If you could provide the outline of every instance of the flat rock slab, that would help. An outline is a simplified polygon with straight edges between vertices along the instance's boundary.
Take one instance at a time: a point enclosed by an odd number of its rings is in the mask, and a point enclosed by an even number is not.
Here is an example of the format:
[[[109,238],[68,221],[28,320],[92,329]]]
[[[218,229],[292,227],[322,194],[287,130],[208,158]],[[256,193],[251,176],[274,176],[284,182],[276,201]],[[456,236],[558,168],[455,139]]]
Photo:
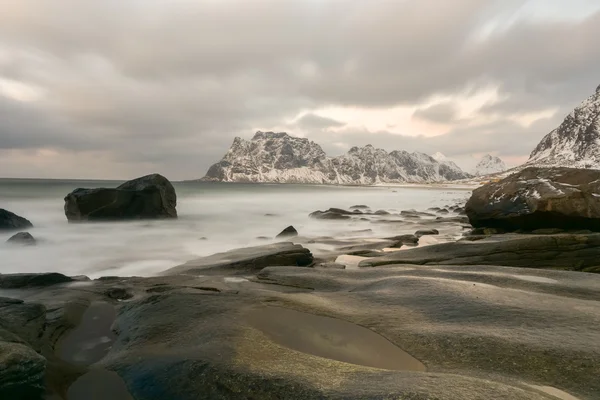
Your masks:
[[[593,272],[600,271],[600,234],[580,235],[562,234],[564,235],[502,235],[489,240],[467,241],[450,242],[392,253],[384,257],[365,260],[358,265],[361,267],[371,267],[400,264],[437,265],[495,265],[530,268],[551,268]]]
[[[300,245],[289,242],[283,242],[266,245],[237,249],[231,251],[220,253],[188,262],[182,265],[170,269],[165,272],[166,275],[177,274],[205,275],[210,274],[245,274],[259,271],[263,268],[270,266],[309,266],[313,261],[313,256],[309,250]]]

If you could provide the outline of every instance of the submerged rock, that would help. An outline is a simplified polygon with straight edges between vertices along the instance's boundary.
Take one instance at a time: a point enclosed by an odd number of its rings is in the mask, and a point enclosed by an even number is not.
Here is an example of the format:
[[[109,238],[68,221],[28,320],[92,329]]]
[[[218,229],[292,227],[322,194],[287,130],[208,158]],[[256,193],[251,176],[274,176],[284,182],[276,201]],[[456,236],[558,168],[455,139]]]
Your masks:
[[[173,186],[166,178],[158,174],[152,174],[127,182],[116,188],[76,189],[65,197],[65,215],[69,221],[91,221],[114,220],[149,219],[177,218],[176,205],[176,194]]]
[[[29,245],[34,245],[37,243],[35,238],[28,232],[19,232],[7,240],[7,242],[12,244]]]
[[[472,225],[477,227],[500,228],[509,231],[521,230],[530,231],[540,229],[555,228],[567,230],[586,229],[600,232],[600,170],[564,168],[537,168],[529,167],[498,182],[487,184],[475,190],[466,205],[466,212]]]
[[[439,235],[439,231],[436,229],[422,229],[424,230],[419,230],[415,232],[415,236],[418,238],[428,235]]]
[[[276,236],[276,238],[280,238],[293,237],[298,236],[298,232],[293,226],[289,226],[286,228],[280,233]]]
[[[350,215],[355,214],[352,212],[336,208],[331,208],[325,211],[316,211],[310,214],[309,213],[309,217],[317,219],[332,220],[342,220],[351,219]]]
[[[9,211],[4,209],[0,209],[0,231],[5,230],[15,230],[29,228],[33,227],[32,223],[28,220]]]

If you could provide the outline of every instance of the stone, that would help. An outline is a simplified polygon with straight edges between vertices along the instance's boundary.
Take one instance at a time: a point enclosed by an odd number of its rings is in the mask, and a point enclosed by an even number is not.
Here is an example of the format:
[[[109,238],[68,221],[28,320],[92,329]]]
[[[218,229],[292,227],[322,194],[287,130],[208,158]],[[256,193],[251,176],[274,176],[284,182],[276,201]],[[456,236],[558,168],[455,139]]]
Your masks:
[[[293,226],[289,226],[286,228],[280,233],[275,237],[277,238],[281,238],[294,237],[298,236],[298,232]]]
[[[33,227],[32,223],[28,220],[9,211],[4,209],[0,209],[0,231],[5,231],[22,229],[29,228]]]
[[[385,238],[386,240],[390,240],[396,242],[396,244],[389,247],[394,247],[398,248],[404,245],[407,246],[417,246],[420,238],[413,234],[403,234],[405,235],[401,235]]]
[[[74,279],[59,273],[24,273],[20,274],[0,274],[0,289],[11,289],[34,288],[51,286],[59,284],[73,282]]]
[[[44,381],[46,365],[46,359],[25,344],[0,341],[0,399],[21,400],[40,399],[44,398],[45,386]]]
[[[418,238],[428,235],[439,235],[439,231],[436,229],[422,229],[424,230],[419,230],[415,232],[415,236]]]
[[[244,274],[257,271],[268,266],[292,266],[305,267],[310,265],[313,261],[312,253],[307,249],[302,246],[288,242],[283,242],[266,245],[237,249],[227,252],[214,254],[210,256],[191,261],[179,266],[169,269],[163,273],[167,275],[179,274],[196,275],[219,274]]]
[[[529,268],[549,268],[566,270],[595,272],[596,267],[600,266],[600,234],[582,235],[565,234],[561,235],[515,235],[500,236],[500,240],[486,240],[473,242],[463,241],[443,243],[392,253],[383,257],[361,262],[359,267],[371,267],[387,265],[404,264],[431,265],[494,265]]]
[[[366,209],[370,208],[366,205],[354,205],[349,208],[351,209]]]
[[[374,212],[374,215],[390,215],[390,213],[388,211],[384,210],[378,210]]]
[[[35,238],[28,232],[20,232],[10,237],[7,241],[7,243],[23,245],[34,245],[37,243]]]
[[[309,217],[317,219],[332,220],[343,220],[350,219],[353,213],[345,210],[335,208],[331,208],[325,211],[316,211],[310,214],[309,213]]]
[[[474,190],[466,206],[466,212],[471,224],[475,227],[499,228],[509,231],[523,230],[528,231],[552,228],[567,230],[576,230],[587,229],[600,232],[600,170],[564,168],[540,168],[530,167],[497,182],[493,182]]]
[[[177,218],[176,205],[176,194],[173,186],[166,178],[158,174],[152,174],[127,182],[116,188],[76,189],[65,197],[65,215],[69,221],[99,221],[145,219],[156,219]]]

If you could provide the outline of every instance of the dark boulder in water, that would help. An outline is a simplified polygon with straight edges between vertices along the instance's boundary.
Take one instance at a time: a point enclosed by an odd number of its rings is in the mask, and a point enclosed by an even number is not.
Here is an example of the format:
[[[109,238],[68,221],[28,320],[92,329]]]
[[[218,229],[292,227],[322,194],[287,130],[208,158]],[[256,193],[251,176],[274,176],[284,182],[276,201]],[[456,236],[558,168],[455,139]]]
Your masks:
[[[19,232],[7,240],[7,243],[25,245],[35,245],[36,243],[36,239],[28,232]]]
[[[309,217],[317,219],[334,220],[340,220],[351,219],[350,215],[352,215],[355,213],[341,209],[335,208],[331,208],[325,211],[316,211],[310,214],[309,213]]]
[[[423,230],[419,230],[415,232],[415,236],[419,238],[423,236],[430,235],[438,235],[439,233],[440,232],[436,229],[425,229]]]
[[[29,228],[33,227],[32,223],[28,220],[13,213],[9,211],[4,209],[0,209],[0,230],[15,230],[20,229]]]
[[[293,226],[289,226],[286,228],[280,233],[276,236],[276,238],[280,238],[293,237],[298,236],[298,232]]]
[[[152,174],[127,182],[116,188],[76,189],[65,197],[65,215],[69,221],[98,221],[144,219],[158,219],[177,218],[176,203],[176,194],[173,186],[164,176],[157,174]]]

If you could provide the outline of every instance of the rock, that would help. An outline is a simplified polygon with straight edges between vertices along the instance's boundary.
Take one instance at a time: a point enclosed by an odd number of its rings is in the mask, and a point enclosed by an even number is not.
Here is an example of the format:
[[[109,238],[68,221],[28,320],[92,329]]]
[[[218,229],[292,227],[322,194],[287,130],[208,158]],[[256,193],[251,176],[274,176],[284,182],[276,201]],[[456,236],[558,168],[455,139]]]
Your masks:
[[[437,213],[442,214],[447,214],[450,212],[446,209],[444,208],[439,210],[438,209]]]
[[[435,214],[425,212],[421,212],[413,210],[405,210],[401,211],[400,215],[406,217],[415,217],[413,216],[420,217],[435,217]]]
[[[33,227],[30,221],[11,212],[4,209],[0,209],[0,231],[5,230],[15,230],[29,228]]]
[[[7,243],[17,244],[24,245],[35,245],[36,243],[36,239],[28,232],[19,232],[7,240]]]
[[[487,235],[485,236],[493,235],[502,234],[506,233],[503,229],[489,228],[476,228],[472,230],[471,229],[470,235],[478,236],[481,235]]]
[[[345,265],[333,262],[323,262],[325,263],[320,263],[315,265],[315,268],[332,269],[344,269],[346,268]]]
[[[335,208],[331,208],[325,211],[316,211],[310,214],[309,213],[309,217],[317,219],[332,220],[341,220],[350,219],[353,213],[343,210]]]
[[[297,230],[292,226],[289,226],[286,228],[280,233],[275,237],[277,238],[295,237],[299,235],[298,234]]]
[[[402,246],[402,245],[411,246],[417,246],[420,238],[413,234],[403,234],[405,235],[400,235],[392,237],[384,238],[387,240],[389,240],[397,242],[396,245],[390,247],[394,247],[398,248]]]
[[[378,210],[373,213],[376,215],[390,215],[390,213],[388,211],[384,210]]]
[[[366,209],[370,208],[366,205],[353,205],[355,206],[351,206],[350,209]]]
[[[418,238],[419,238],[426,235],[438,235],[439,233],[440,232],[436,229],[425,229],[423,230],[419,230],[415,232],[415,236]]]
[[[0,289],[17,289],[39,287],[45,287],[59,284],[72,282],[74,279],[59,273],[24,273],[20,274],[0,274]]]
[[[361,267],[369,267],[398,264],[439,265],[494,265],[530,268],[549,268],[578,271],[593,271],[595,267],[600,266],[600,234],[584,235],[522,235],[500,236],[503,240],[485,241],[480,241],[473,243],[463,241],[438,244],[404,251],[391,253],[387,256],[359,263]]]
[[[44,398],[45,386],[44,380],[46,365],[46,359],[25,344],[0,341],[0,399],[21,400],[40,399]]]
[[[545,229],[538,229],[531,232],[533,234],[541,235],[552,234],[557,234],[564,233],[564,230],[556,228],[549,228]],[[586,234],[593,233],[590,231],[585,231],[587,232],[583,232]]]
[[[564,168],[537,168],[531,167],[514,174],[498,182],[485,185],[475,190],[466,205],[466,211],[471,224],[475,227],[500,228],[509,231],[521,230],[532,231],[538,229],[554,228],[568,230],[587,229],[600,232],[600,170]]]
[[[281,242],[267,245],[244,248],[216,254],[188,262],[180,266],[175,267],[165,271],[165,275],[184,274],[191,275],[226,274],[242,274],[256,271],[269,266],[295,266],[304,267],[310,265],[313,261],[313,257],[310,251],[302,246],[287,242]]]
[[[109,188],[87,189],[76,189],[65,197],[65,215],[69,221],[96,221],[117,220],[177,218],[176,205],[176,194],[173,186],[166,178],[158,174],[152,174],[125,183],[115,189]]]

